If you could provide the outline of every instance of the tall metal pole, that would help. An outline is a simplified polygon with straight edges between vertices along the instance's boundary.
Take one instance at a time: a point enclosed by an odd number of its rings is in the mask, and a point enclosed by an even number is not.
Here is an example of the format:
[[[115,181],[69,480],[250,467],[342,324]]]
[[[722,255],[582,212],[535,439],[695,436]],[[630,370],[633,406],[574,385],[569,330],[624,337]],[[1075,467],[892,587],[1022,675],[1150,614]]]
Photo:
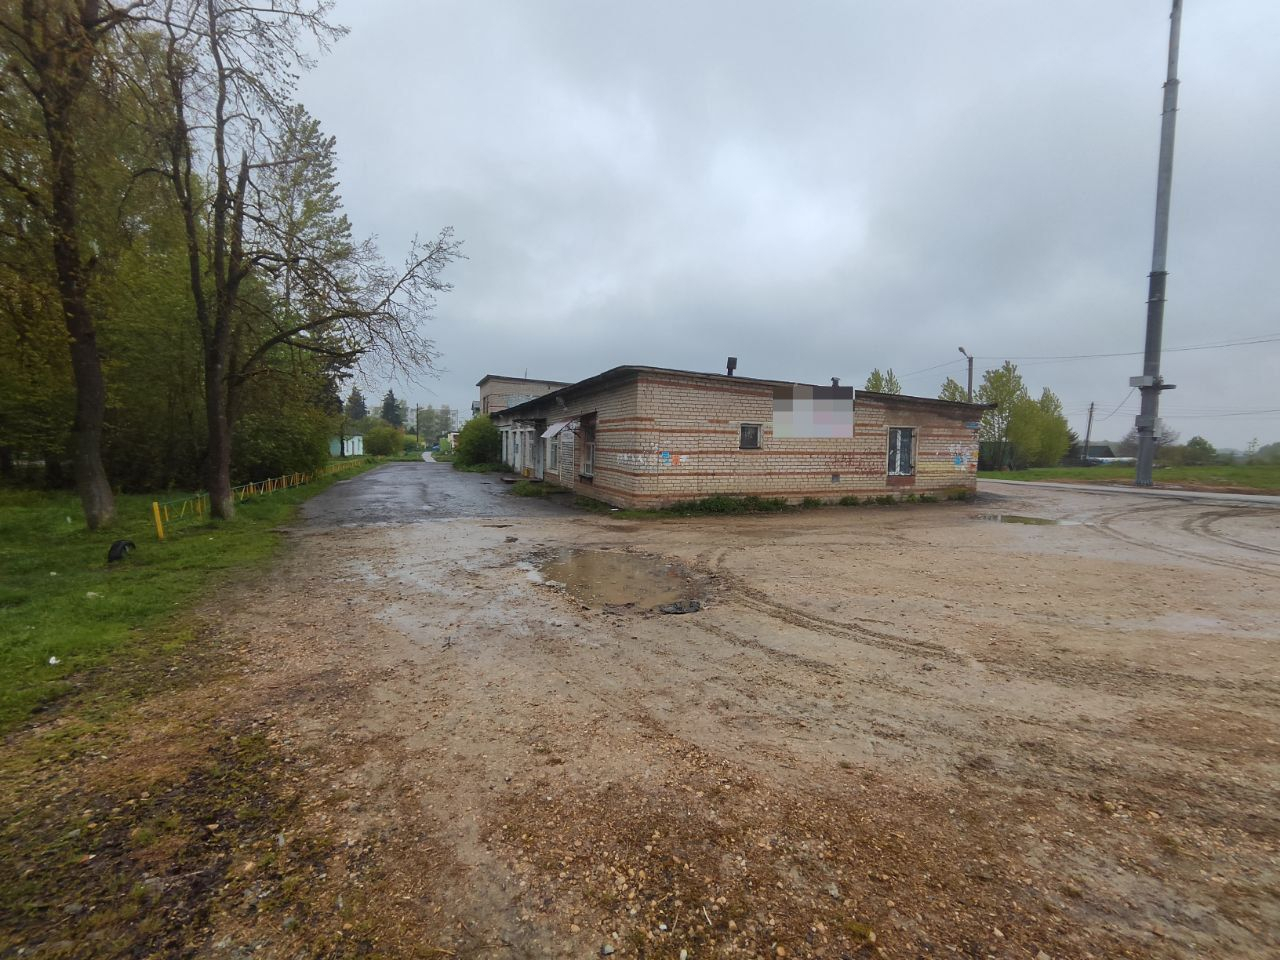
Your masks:
[[[1166,261],[1176,115],[1179,82],[1177,75],[1182,0],[1172,0],[1167,78],[1164,86],[1163,107],[1158,172],[1152,266],[1150,274],[1143,376],[1131,378],[1130,384],[1141,389],[1141,407],[1135,423],[1138,436],[1138,455],[1135,484],[1139,486],[1151,486],[1157,437],[1155,433],[1158,421],[1159,397],[1162,390],[1174,388],[1163,383],[1160,373],[1162,333],[1167,276]]]
[[[1091,442],[1091,432],[1094,415],[1095,403],[1091,402],[1088,413],[1088,420],[1084,445],[1081,458],[1082,464],[1087,465],[1090,458],[1089,449]]]
[[[967,397],[968,402],[972,403],[973,399],[973,369],[974,359],[963,346],[958,350],[967,358],[968,370]]]

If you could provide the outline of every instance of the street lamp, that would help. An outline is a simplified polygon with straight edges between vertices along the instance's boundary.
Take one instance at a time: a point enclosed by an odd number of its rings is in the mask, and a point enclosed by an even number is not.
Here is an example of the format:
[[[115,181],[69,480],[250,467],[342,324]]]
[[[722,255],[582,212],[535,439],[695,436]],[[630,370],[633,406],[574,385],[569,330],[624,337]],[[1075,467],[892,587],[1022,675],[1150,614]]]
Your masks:
[[[968,353],[964,347],[959,347],[959,352],[967,358],[968,364],[967,399],[971,404],[973,400],[973,366],[974,360],[973,356]]]

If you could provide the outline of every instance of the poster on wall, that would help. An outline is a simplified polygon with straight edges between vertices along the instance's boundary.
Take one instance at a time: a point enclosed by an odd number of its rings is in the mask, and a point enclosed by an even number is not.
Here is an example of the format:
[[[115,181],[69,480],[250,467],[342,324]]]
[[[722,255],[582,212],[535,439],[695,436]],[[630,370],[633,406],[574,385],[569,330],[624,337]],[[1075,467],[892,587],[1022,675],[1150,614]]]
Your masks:
[[[816,438],[847,439],[853,436],[854,389],[850,387],[828,387],[794,384],[773,387],[773,437],[778,438]]]

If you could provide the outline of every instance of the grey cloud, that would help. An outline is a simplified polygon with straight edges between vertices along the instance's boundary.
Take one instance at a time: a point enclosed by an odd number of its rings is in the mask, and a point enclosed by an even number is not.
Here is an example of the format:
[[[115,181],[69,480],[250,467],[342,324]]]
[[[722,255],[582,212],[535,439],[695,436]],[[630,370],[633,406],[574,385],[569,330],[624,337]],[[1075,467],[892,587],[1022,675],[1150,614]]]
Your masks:
[[[955,364],[906,379],[907,391],[932,395],[945,375],[962,373],[958,344],[988,358],[1104,353],[1141,349],[1168,1],[1001,2],[621,3],[384,3],[340,3],[337,14],[353,31],[303,82],[303,99],[339,139],[346,204],[358,229],[378,234],[390,256],[412,236],[452,223],[467,246],[433,328],[447,371],[416,398],[466,407],[486,371],[575,379],[627,361],[717,370],[730,352],[741,357],[743,373],[821,381],[835,374],[857,383],[876,365],[907,373],[954,360]],[[1280,331],[1276,315],[1277,132],[1270,103],[1280,75],[1274,52],[1280,9],[1266,0],[1220,0],[1187,5],[1184,38],[1166,345],[1179,346]],[[1164,398],[1170,423],[1224,445],[1280,438],[1280,416],[1215,418],[1219,413],[1280,406],[1268,377],[1280,346],[1167,355],[1166,370],[1180,388]],[[1089,400],[1114,408],[1141,362],[1135,358],[1022,365],[1029,385],[1053,387],[1080,430]],[[1133,416],[1126,407],[1103,430],[1118,438]]]

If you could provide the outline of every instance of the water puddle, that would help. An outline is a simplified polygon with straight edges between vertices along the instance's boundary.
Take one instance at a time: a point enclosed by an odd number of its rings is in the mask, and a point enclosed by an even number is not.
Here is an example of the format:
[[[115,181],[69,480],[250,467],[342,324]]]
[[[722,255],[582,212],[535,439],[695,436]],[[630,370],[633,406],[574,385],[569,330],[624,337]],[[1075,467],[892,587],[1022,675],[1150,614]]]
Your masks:
[[[1006,514],[978,514],[975,519],[991,522],[1028,525],[1058,525],[1067,526],[1080,525],[1082,521],[1074,520],[1062,520],[1029,516]]]
[[[580,602],[591,606],[648,609],[691,599],[703,594],[705,585],[680,564],[645,555],[612,551],[564,549],[538,559],[531,566],[531,577],[560,588]]]

